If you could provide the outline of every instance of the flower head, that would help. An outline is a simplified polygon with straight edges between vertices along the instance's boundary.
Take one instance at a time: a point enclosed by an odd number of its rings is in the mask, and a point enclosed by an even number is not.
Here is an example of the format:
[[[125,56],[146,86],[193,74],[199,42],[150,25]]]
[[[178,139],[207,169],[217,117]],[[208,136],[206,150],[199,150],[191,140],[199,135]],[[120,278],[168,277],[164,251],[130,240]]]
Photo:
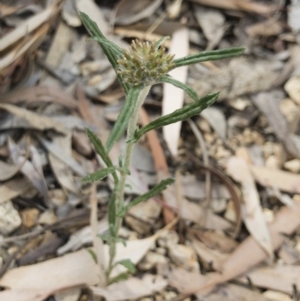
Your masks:
[[[124,79],[128,83],[133,86],[144,85],[150,85],[156,83],[159,79],[162,76],[169,72],[175,66],[173,62],[174,55],[166,54],[164,47],[160,47],[160,43],[156,42],[141,42],[135,39],[128,50],[123,51],[123,55],[118,61],[118,72]]]

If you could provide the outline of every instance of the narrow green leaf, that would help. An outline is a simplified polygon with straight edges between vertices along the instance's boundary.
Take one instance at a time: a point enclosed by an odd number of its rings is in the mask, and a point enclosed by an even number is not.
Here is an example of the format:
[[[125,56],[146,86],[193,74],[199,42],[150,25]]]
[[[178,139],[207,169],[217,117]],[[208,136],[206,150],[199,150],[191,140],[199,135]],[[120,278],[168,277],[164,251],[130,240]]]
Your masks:
[[[243,54],[245,50],[245,48],[239,47],[234,47],[236,48],[232,48],[217,50],[200,52],[200,53],[192,55],[177,59],[173,61],[175,64],[175,68],[188,65],[206,61],[218,60],[233,57],[239,56]]]
[[[106,149],[108,153],[111,149],[114,143],[120,139],[124,133],[127,127],[130,118],[134,110],[139,94],[142,89],[143,88],[139,86],[137,87],[131,87],[126,97],[125,103],[120,114],[119,115],[117,120],[114,125],[113,129],[111,131],[106,143]]]
[[[82,179],[83,183],[94,182],[100,180],[101,180],[106,177],[110,174],[114,172],[115,171],[115,167],[109,167],[105,168],[89,175],[85,177]]]
[[[127,280],[129,276],[128,272],[123,272],[125,273],[122,273],[110,279],[109,278],[108,284],[110,284],[125,280]]]
[[[108,167],[113,167],[112,161],[111,160],[104,146],[101,141],[94,132],[93,132],[87,128],[86,129],[86,133],[89,139],[94,146],[96,151],[100,156],[104,162],[107,166]],[[117,185],[118,182],[118,177],[116,172],[115,169],[112,173],[114,180]]]
[[[159,81],[165,83],[169,83],[185,91],[190,97],[196,101],[198,100],[198,96],[196,92],[191,88],[183,83],[179,81],[178,81],[170,76],[169,75],[165,75],[160,78]]]
[[[119,57],[119,51],[114,51],[117,49],[121,50],[120,49],[117,45],[106,39],[96,23],[92,20],[90,19],[88,15],[82,12],[79,12],[79,15],[84,25],[87,29],[93,39],[97,40],[115,71],[117,70],[118,63],[117,61]],[[118,78],[126,94],[128,93],[130,87],[129,86],[117,72],[116,73]],[[101,39],[105,39],[109,44],[113,45],[113,48],[112,46],[108,47],[105,43],[100,43]]]
[[[125,259],[120,261],[119,261],[115,264],[119,264],[125,267],[131,274],[135,273],[136,269],[134,265],[131,261],[130,259]]]
[[[140,129],[136,130],[134,137],[135,141],[137,141],[146,133],[150,131],[161,127],[170,124],[185,120],[193,116],[198,114],[205,109],[210,105],[215,102],[219,94],[218,92],[213,94],[209,94],[202,98],[201,98],[194,102],[184,106],[184,107],[164,116],[161,117],[151,122],[145,126]]]
[[[122,57],[123,53],[122,49],[118,46],[112,42],[105,38],[95,37],[90,38],[98,42],[101,46],[106,48],[115,54],[116,58],[118,59]]]
[[[160,193],[167,188],[167,186],[172,184],[176,181],[172,178],[167,178],[169,179],[162,180],[161,182],[151,189],[146,193],[136,198],[129,203],[123,210],[123,212],[127,212],[130,208],[138,204],[151,198]]]
[[[170,36],[165,36],[163,37],[156,42],[155,44],[155,48],[156,50],[168,39],[170,39]]]
[[[96,264],[98,263],[97,257],[95,253],[92,249],[87,249],[88,253],[89,252]]]
[[[109,228],[110,234],[113,240],[114,239],[117,237],[117,236],[115,228],[115,225],[113,224],[109,224]]]

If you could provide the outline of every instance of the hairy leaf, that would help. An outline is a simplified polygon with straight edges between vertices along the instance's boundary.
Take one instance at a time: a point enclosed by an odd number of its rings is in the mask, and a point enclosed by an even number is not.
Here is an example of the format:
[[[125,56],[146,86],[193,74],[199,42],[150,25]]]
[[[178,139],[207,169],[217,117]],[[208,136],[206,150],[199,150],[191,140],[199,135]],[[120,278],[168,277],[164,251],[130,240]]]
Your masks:
[[[119,261],[115,264],[119,264],[125,267],[131,274],[135,273],[136,269],[134,265],[130,259],[126,259]]]
[[[239,56],[243,54],[245,50],[245,48],[239,47],[235,47],[233,48],[224,49],[218,50],[208,51],[200,52],[200,53],[188,56],[174,60],[175,66],[173,69],[182,66],[190,65],[193,64],[206,61],[218,60],[233,57]]]
[[[196,101],[198,100],[198,96],[196,92],[191,88],[183,83],[175,79],[168,75],[164,76],[162,76],[159,80],[160,82],[169,83],[185,91],[190,97]]]
[[[110,174],[114,172],[115,171],[115,167],[111,166],[113,167],[108,167],[91,174],[83,178],[82,180],[84,183],[93,182],[101,180],[106,177]]]
[[[108,59],[115,71],[116,71],[118,64],[117,59],[118,61],[120,51],[122,51],[117,45],[106,39],[96,23],[92,20],[90,19],[88,15],[82,12],[79,12],[79,15],[85,27],[86,27],[93,39],[95,39],[100,45]],[[126,94],[128,93],[130,87],[129,86],[123,79],[121,75],[120,75],[116,72],[119,80]],[[107,43],[111,45],[112,46],[107,46]],[[106,42],[102,42],[104,39]]]
[[[93,132],[87,128],[86,131],[86,133],[89,139],[94,146],[96,151],[100,156],[104,162],[107,166],[108,167],[113,167],[112,161],[111,160],[104,146],[101,141],[94,132]],[[116,171],[114,170],[112,173],[113,176],[116,184],[118,183],[118,179]]]
[[[117,120],[114,125],[113,129],[111,131],[106,143],[106,149],[108,153],[111,149],[114,143],[120,139],[124,133],[127,127],[130,118],[133,112],[140,92],[140,91],[144,88],[139,86],[137,87],[131,87],[126,97],[125,103],[120,114],[119,115]]]
[[[160,193],[167,188],[167,186],[172,184],[176,181],[172,178],[167,178],[169,179],[162,180],[161,182],[151,189],[146,193],[136,198],[129,203],[125,208],[125,212],[132,207],[136,205],[141,202],[145,201],[151,198]]]
[[[164,116],[161,117],[151,122],[147,125],[136,131],[134,135],[134,140],[137,141],[146,133],[154,129],[156,129],[166,125],[185,120],[193,116],[198,114],[210,105],[215,102],[219,94],[218,92],[213,94],[209,94],[202,98],[201,98],[194,102],[185,106],[184,107]]]

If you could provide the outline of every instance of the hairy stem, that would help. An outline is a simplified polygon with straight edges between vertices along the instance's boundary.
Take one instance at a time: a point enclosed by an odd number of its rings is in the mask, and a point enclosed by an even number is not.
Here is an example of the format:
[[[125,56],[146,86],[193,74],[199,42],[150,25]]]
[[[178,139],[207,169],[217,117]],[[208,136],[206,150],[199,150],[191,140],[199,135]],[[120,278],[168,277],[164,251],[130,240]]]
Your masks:
[[[123,162],[123,168],[120,172],[120,177],[119,182],[116,188],[116,212],[119,213],[124,205],[124,192],[126,181],[127,174],[126,171],[130,169],[130,165],[132,153],[133,148],[135,143],[133,137],[134,139],[134,135],[136,128],[139,115],[139,111],[146,97],[149,92],[151,85],[144,87],[140,92],[133,112],[128,124],[126,145],[124,157]],[[116,254],[116,241],[112,240],[110,244],[110,256],[109,265],[107,273],[107,282],[110,283],[110,275],[114,265],[114,258]],[[116,216],[115,232],[118,233],[122,223],[123,218],[120,216]]]

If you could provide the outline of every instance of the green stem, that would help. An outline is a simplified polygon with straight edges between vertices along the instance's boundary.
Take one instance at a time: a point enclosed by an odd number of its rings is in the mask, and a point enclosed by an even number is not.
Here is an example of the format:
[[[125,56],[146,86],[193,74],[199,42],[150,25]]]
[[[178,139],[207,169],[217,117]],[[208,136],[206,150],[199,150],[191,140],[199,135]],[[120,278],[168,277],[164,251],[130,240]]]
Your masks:
[[[129,120],[127,131],[127,136],[125,153],[124,155],[123,168],[120,172],[120,177],[119,182],[116,189],[116,212],[119,213],[124,205],[124,192],[126,181],[127,174],[128,173],[124,172],[130,169],[130,165],[132,153],[133,148],[135,143],[133,138],[137,125],[139,114],[140,109],[151,87],[152,86],[145,86],[140,92],[133,112]],[[114,258],[116,254],[116,241],[112,240],[110,244],[110,256],[109,265],[107,273],[108,283],[109,281],[111,272],[113,268],[114,262]],[[116,216],[115,232],[118,233],[121,226],[123,218],[120,216]]]

